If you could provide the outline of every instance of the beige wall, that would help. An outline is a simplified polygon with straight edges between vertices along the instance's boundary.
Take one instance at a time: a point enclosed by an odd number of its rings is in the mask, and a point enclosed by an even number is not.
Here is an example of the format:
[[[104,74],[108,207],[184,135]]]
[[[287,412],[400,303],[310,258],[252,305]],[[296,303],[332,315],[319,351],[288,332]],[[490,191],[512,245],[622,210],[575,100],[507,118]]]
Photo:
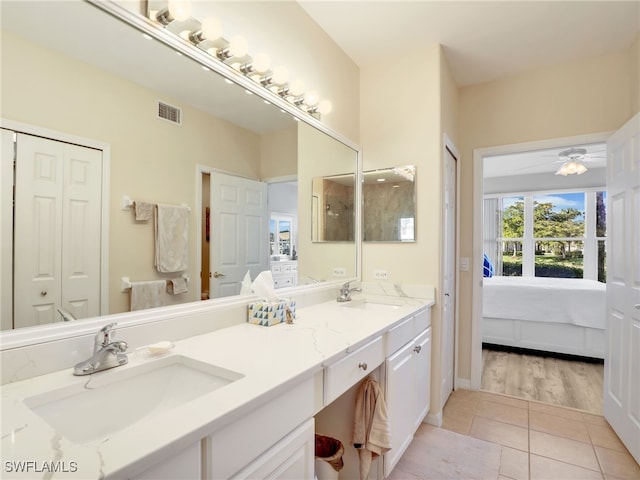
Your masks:
[[[630,80],[630,90],[632,113],[640,112],[640,35],[638,35],[629,50]]]
[[[472,258],[473,195],[473,150],[478,148],[612,131],[624,124],[632,115],[630,53],[624,52],[554,66],[484,84],[460,88],[460,125],[461,181],[460,256],[471,258],[474,266],[477,260]],[[472,299],[472,271],[460,273],[459,378],[470,379],[470,367]]]
[[[388,272],[390,282],[425,284],[436,286],[436,299],[440,292],[441,262],[441,226],[443,134],[447,133],[455,141],[457,135],[458,93],[439,45],[434,45],[387,60],[383,63],[363,68],[361,74],[361,115],[360,120],[364,170],[412,164],[416,165],[417,211],[417,242],[408,244],[386,243],[363,243],[363,281],[373,281],[373,269],[382,269]],[[433,336],[432,369],[431,415],[438,415],[441,411],[440,399],[441,317],[440,305],[437,301],[432,311],[432,332]]]

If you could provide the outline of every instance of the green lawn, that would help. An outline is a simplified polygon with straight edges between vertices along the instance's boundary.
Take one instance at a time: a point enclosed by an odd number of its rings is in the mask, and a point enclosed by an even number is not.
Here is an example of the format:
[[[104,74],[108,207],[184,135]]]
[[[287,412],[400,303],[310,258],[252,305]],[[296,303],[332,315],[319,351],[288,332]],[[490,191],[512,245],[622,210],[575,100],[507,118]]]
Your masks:
[[[548,255],[535,255],[536,276],[552,277],[583,278],[583,261],[582,257],[573,257],[562,258],[562,256]],[[503,274],[509,276],[518,276],[522,275],[522,256],[503,255]]]

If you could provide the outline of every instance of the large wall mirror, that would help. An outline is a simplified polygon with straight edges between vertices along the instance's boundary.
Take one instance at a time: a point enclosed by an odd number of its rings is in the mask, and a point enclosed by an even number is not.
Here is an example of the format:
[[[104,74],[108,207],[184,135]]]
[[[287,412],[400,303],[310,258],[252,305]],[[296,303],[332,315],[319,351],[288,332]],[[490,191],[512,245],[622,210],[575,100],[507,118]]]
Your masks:
[[[391,168],[387,168],[363,172],[362,196],[363,200],[363,241],[376,242],[416,242],[416,236],[416,178],[414,165],[405,165]]]
[[[11,189],[3,170],[1,191],[3,208],[2,241],[3,257],[0,287],[3,329],[62,321],[56,307],[61,307],[81,318],[130,311],[130,296],[122,277],[134,281],[188,279],[187,293],[167,295],[167,304],[201,301],[204,281],[199,277],[220,239],[206,207],[217,204],[213,176],[218,173],[269,184],[264,196],[284,189],[272,188],[279,180],[286,184],[287,201],[263,197],[264,204],[281,205],[275,212],[291,215],[290,248],[295,246],[299,284],[336,280],[333,267],[343,268],[346,277],[358,276],[358,247],[353,236],[338,245],[322,245],[311,242],[312,179],[346,173],[356,175],[359,162],[357,147],[313,121],[300,121],[291,114],[236,85],[164,42],[144,37],[140,29],[88,2],[4,2],[2,6],[2,79],[3,158],[13,155],[13,139],[7,143],[5,133],[25,126],[38,128],[35,137],[60,134],[67,144],[89,142],[91,151],[106,145],[96,187],[102,205],[87,217],[99,217],[92,240],[52,253],[52,265],[37,265],[43,272],[56,271],[59,252],[81,253],[103,270],[97,277],[98,297],[93,305],[74,305],[73,296],[60,291],[60,286],[41,288],[32,264],[25,266],[20,258],[4,256],[15,234],[5,214],[24,222],[23,237],[64,230],[63,226],[32,232],[33,216],[19,216],[4,205]],[[188,268],[174,274],[160,274],[154,266],[153,220],[136,220],[135,211],[124,206],[125,196],[135,201],[188,206]],[[271,265],[269,226],[270,211],[266,211],[259,237],[247,251],[233,253],[257,260],[249,269],[252,277]],[[23,290],[15,290],[12,270],[32,282]],[[221,266],[210,266],[211,282],[230,276]],[[36,298],[25,309],[17,305],[28,289]],[[53,298],[33,316],[37,297]],[[21,308],[30,318],[22,323],[11,314]],[[226,295],[238,294],[241,284],[225,290]],[[14,304],[7,317],[5,298]],[[67,195],[63,189],[58,197],[62,203]]]

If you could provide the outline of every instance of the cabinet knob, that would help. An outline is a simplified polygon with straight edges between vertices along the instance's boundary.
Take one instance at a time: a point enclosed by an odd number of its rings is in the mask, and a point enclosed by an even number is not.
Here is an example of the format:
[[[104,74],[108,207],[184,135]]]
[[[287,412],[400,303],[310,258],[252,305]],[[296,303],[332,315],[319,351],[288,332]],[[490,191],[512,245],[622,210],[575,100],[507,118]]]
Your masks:
[[[418,346],[415,347],[414,350],[416,353],[420,353],[422,348],[419,344]]]
[[[368,365],[367,364],[363,362],[364,363],[359,363],[358,367],[364,371],[366,371],[368,367]]]
[[[42,296],[46,296],[48,292],[46,291],[48,290],[41,290],[40,295]]]

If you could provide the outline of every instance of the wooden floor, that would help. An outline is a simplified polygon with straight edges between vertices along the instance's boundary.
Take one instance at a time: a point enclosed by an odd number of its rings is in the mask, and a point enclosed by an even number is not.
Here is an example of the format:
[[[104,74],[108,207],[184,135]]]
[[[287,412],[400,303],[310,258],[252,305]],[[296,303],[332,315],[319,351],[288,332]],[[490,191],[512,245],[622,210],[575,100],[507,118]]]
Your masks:
[[[483,371],[480,389],[490,392],[515,396],[528,400],[532,400],[579,409],[597,414],[602,414],[603,381],[603,364],[493,350],[483,349]]]

